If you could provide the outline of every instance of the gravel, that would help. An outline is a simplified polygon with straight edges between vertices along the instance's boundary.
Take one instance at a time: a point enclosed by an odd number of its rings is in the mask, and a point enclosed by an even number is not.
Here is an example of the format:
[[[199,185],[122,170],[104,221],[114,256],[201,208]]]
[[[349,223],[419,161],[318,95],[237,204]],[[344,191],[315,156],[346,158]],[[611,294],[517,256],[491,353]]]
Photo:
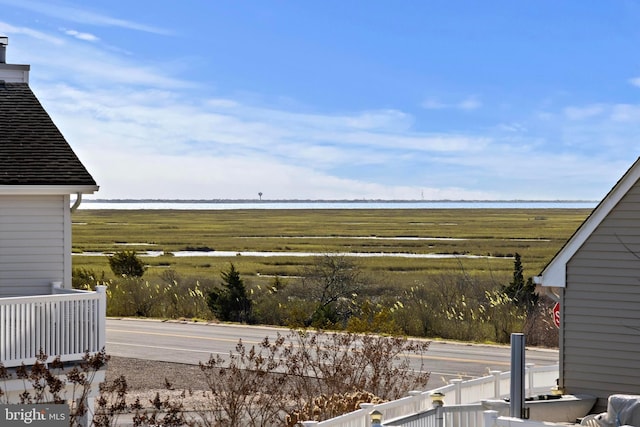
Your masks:
[[[207,406],[207,401],[203,392],[209,388],[198,365],[185,364],[111,356],[107,366],[106,384],[123,375],[128,385],[127,401],[130,405],[138,398],[143,407],[151,408],[151,402],[158,392],[162,400],[169,397],[171,401],[182,401],[186,410],[200,409]],[[165,386],[165,379],[173,386],[170,391]],[[189,393],[183,398],[181,393],[185,390],[190,390],[194,393]]]
[[[110,381],[123,375],[126,379],[130,391],[137,391],[155,389],[165,389],[165,379],[171,383],[176,390],[190,389],[193,390],[205,390],[208,388],[203,375],[198,365],[184,364],[168,362],[118,357],[111,356],[107,366],[106,380]]]

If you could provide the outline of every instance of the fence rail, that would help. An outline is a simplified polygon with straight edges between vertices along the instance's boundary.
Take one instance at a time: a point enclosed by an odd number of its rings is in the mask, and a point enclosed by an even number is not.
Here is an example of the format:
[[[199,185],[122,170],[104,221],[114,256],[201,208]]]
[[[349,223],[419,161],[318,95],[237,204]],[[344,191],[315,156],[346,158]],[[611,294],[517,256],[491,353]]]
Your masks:
[[[50,295],[20,297],[0,298],[0,361],[6,367],[14,367],[23,364],[33,364],[41,351],[52,359],[58,355],[62,361],[79,360],[88,351],[92,353],[100,351],[105,345],[106,294],[104,286],[99,286],[96,292],[58,289],[54,289],[54,293]]]
[[[482,400],[503,398],[509,395],[510,387],[510,372],[491,371],[489,376],[466,381],[454,380],[448,385],[435,389],[423,392],[419,391],[410,392],[408,396],[397,400],[375,405],[371,404],[363,404],[359,410],[328,420],[319,422],[311,421],[301,423],[306,427],[365,427],[370,425],[369,416],[371,412],[375,410],[383,413],[384,426],[427,427],[436,426],[437,417],[442,416],[445,421],[445,425],[476,427],[482,425],[483,410],[479,402]],[[527,397],[549,392],[550,388],[554,386],[558,377],[558,365],[537,367],[529,363],[525,370],[525,390]],[[444,394],[446,405],[441,407],[442,413],[438,414],[436,410],[432,405],[432,395],[437,392]]]

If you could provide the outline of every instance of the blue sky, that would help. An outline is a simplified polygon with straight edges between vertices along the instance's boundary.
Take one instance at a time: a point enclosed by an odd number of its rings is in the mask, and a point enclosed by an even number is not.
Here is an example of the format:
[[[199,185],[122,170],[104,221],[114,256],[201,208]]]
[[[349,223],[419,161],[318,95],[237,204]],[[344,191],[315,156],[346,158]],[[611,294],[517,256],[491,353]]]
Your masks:
[[[563,1],[469,1],[273,0],[107,1],[1,0],[0,33],[9,37],[7,63],[31,64],[30,85],[102,189],[92,198],[257,198],[260,191],[265,199],[601,199],[640,154],[640,0],[614,0],[605,2]]]

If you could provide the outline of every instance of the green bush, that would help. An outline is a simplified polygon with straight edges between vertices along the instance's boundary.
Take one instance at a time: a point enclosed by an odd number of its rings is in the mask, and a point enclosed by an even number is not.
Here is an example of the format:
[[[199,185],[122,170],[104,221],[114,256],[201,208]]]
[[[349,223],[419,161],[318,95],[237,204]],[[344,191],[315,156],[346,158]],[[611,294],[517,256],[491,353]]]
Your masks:
[[[283,280],[276,276],[270,284],[266,286],[257,285],[256,287],[251,289],[253,300],[253,308],[252,313],[254,321],[259,324],[280,325],[284,325],[288,324],[286,320],[286,289],[287,285]]]
[[[144,263],[140,260],[135,251],[122,251],[115,253],[109,257],[109,264],[112,271],[116,276],[138,277],[142,277],[146,269]]]
[[[106,277],[104,271],[98,273],[91,269],[85,268],[75,268],[72,272],[72,287],[75,289],[93,289],[95,286],[106,282]]]

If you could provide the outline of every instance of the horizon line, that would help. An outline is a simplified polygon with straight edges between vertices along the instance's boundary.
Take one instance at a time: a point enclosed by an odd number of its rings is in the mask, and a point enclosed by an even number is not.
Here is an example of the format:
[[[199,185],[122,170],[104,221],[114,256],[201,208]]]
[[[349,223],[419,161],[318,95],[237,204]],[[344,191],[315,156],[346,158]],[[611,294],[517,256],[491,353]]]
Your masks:
[[[160,202],[167,203],[598,203],[598,200],[578,199],[427,199],[318,199],[210,199],[183,199],[159,198],[155,199],[133,198],[95,199],[83,198],[83,202],[89,203],[94,202],[119,203],[156,203]]]

